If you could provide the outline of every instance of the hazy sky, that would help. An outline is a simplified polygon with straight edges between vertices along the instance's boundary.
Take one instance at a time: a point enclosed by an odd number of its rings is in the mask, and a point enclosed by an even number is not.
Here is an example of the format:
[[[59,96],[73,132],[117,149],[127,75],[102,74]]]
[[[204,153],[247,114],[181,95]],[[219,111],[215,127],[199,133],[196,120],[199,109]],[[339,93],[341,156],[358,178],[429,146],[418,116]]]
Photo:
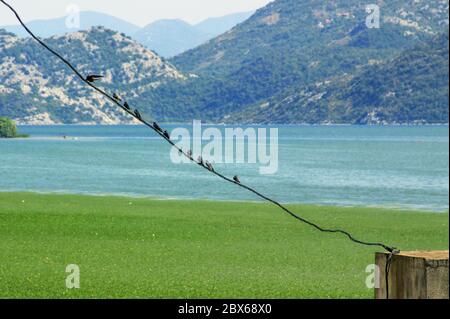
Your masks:
[[[72,4],[78,5],[81,11],[97,11],[116,16],[138,25],[143,26],[157,19],[174,18],[179,18],[192,23],[198,22],[209,17],[220,16],[235,12],[250,11],[262,7],[272,0],[5,0],[18,9],[25,20],[45,19],[65,16],[67,8]],[[0,25],[16,24],[16,20],[4,6],[0,4]]]

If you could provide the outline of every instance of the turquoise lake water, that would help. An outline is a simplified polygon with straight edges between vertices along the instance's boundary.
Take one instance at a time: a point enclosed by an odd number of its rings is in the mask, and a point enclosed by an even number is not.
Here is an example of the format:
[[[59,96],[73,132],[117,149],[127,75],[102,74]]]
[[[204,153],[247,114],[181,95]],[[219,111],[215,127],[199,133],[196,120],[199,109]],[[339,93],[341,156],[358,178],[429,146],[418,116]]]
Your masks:
[[[237,173],[243,182],[282,202],[333,205],[390,207],[405,209],[417,209],[433,211],[446,211],[449,205],[449,126],[423,126],[417,127],[389,126],[385,127],[343,126],[279,126],[279,171],[274,175],[259,175],[259,164],[218,164],[215,168],[232,177]],[[32,134],[30,139],[0,140],[0,191],[30,191],[92,194],[97,195],[110,194],[167,198],[184,198],[230,200],[259,200],[256,197],[222,181],[191,164],[173,164],[169,157],[169,146],[145,127],[135,126],[19,126],[20,133]],[[176,126],[167,125],[170,130]],[[64,134],[71,138],[63,139]]]

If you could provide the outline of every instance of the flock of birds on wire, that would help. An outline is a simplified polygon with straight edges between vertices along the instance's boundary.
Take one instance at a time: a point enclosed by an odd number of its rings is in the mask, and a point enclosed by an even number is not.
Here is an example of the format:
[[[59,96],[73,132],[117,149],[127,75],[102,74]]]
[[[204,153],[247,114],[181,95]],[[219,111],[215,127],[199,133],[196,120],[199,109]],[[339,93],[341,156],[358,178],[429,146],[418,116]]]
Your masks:
[[[131,114],[132,114],[140,121],[144,121],[142,115],[138,109],[133,110],[127,101],[123,101],[121,97],[117,93],[113,93],[113,98],[119,103],[123,102],[122,106]],[[155,121],[152,125],[154,130],[160,133],[167,141],[171,141],[171,137],[169,132],[167,130],[163,130]],[[196,162],[200,165],[206,168],[212,172],[215,172],[213,165],[208,161],[203,160],[202,156],[199,156]],[[89,83],[93,83],[101,79],[105,76],[93,74],[89,74],[85,79]],[[186,154],[188,158],[192,161],[194,161],[193,154],[191,150],[187,150]],[[241,182],[237,175],[233,177],[233,182],[240,184]],[[183,153],[183,149],[179,149],[180,157]]]
[[[193,154],[191,150],[184,150],[171,141],[170,135],[167,131],[162,129],[156,122],[150,123],[143,119],[142,115],[137,109],[133,110],[130,106],[127,101],[123,101],[117,93],[110,95],[95,85],[94,82],[101,80],[105,76],[94,74],[90,74],[86,76],[82,75],[72,64],[61,55],[46,44],[29,29],[23,21],[16,10],[4,0],[0,1],[13,12],[20,23],[31,37],[35,39],[39,44],[63,62],[84,82],[90,86],[95,90],[109,99],[129,114],[153,130],[179,151],[180,155],[186,156],[191,162],[195,163],[226,181],[233,183],[253,193],[263,199],[279,207],[286,213],[298,220],[313,227],[321,232],[334,233],[339,233],[348,237],[352,241],[359,244],[369,246],[379,246],[390,252],[391,255],[400,252],[395,248],[380,242],[367,242],[356,239],[351,233],[341,229],[327,229],[294,213],[287,207],[275,200],[246,185],[242,184],[238,176],[235,176],[231,179],[215,171],[211,163],[203,159],[200,155],[197,160],[193,160]]]
[[[7,7],[15,14],[19,22],[32,37],[39,43],[54,55],[64,62],[73,72],[94,89],[110,99],[141,122],[150,127],[169,142],[173,146],[178,149],[180,156],[185,155],[192,162],[194,162],[218,176],[226,181],[234,183],[279,207],[285,212],[296,219],[304,223],[309,225],[322,232],[333,233],[340,233],[347,236],[350,240],[358,244],[369,246],[377,246],[382,247],[390,253],[386,265],[386,281],[387,299],[389,299],[389,270],[393,255],[398,254],[400,251],[381,242],[367,242],[356,239],[347,231],[340,229],[330,229],[324,228],[294,213],[286,207],[278,202],[262,194],[250,187],[242,184],[238,176],[234,176],[232,180],[215,171],[211,163],[203,160],[202,156],[198,157],[197,162],[193,158],[193,154],[191,150],[185,151],[172,142],[169,132],[164,130],[155,122],[151,124],[144,120],[138,109],[132,110],[127,101],[122,101],[121,97],[116,92],[111,96],[94,85],[93,83],[102,79],[104,75],[91,74],[84,77],[74,66],[58,53],[49,47],[32,32],[23,22],[16,10],[10,5],[3,0],[0,0]]]

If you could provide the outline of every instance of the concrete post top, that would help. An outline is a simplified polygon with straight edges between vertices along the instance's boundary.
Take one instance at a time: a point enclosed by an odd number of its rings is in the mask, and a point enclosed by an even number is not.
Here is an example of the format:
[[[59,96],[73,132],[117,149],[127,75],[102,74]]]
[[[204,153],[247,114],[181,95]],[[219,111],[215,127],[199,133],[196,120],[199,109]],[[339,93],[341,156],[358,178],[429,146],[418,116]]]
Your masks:
[[[420,258],[427,260],[448,260],[449,258],[449,251],[447,250],[445,251],[403,251],[399,254],[395,256],[398,256]]]
[[[449,250],[446,251],[404,251],[399,254],[394,255],[392,259],[389,259],[389,253],[376,253],[376,264],[379,270],[380,286],[375,291],[377,299],[449,299]],[[387,261],[390,261],[390,267],[387,267]]]

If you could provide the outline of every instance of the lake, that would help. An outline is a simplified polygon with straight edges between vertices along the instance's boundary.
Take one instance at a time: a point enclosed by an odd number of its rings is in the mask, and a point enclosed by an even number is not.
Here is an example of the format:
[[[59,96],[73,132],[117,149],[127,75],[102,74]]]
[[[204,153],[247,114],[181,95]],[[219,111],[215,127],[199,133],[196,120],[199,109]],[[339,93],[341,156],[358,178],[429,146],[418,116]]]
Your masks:
[[[259,175],[259,164],[217,164],[215,168],[229,176],[239,175],[243,182],[276,199],[286,203],[356,206],[370,206],[433,211],[446,211],[449,207],[449,126],[279,126],[279,171],[273,175]],[[140,126],[20,126],[19,132],[31,135],[31,139],[0,140],[0,191],[25,191],[90,194],[97,195],[110,194],[134,196],[148,196],[166,199],[259,200],[255,196],[227,183],[191,164],[173,164],[169,157],[170,146],[148,129]],[[181,125],[165,125],[170,130]]]

